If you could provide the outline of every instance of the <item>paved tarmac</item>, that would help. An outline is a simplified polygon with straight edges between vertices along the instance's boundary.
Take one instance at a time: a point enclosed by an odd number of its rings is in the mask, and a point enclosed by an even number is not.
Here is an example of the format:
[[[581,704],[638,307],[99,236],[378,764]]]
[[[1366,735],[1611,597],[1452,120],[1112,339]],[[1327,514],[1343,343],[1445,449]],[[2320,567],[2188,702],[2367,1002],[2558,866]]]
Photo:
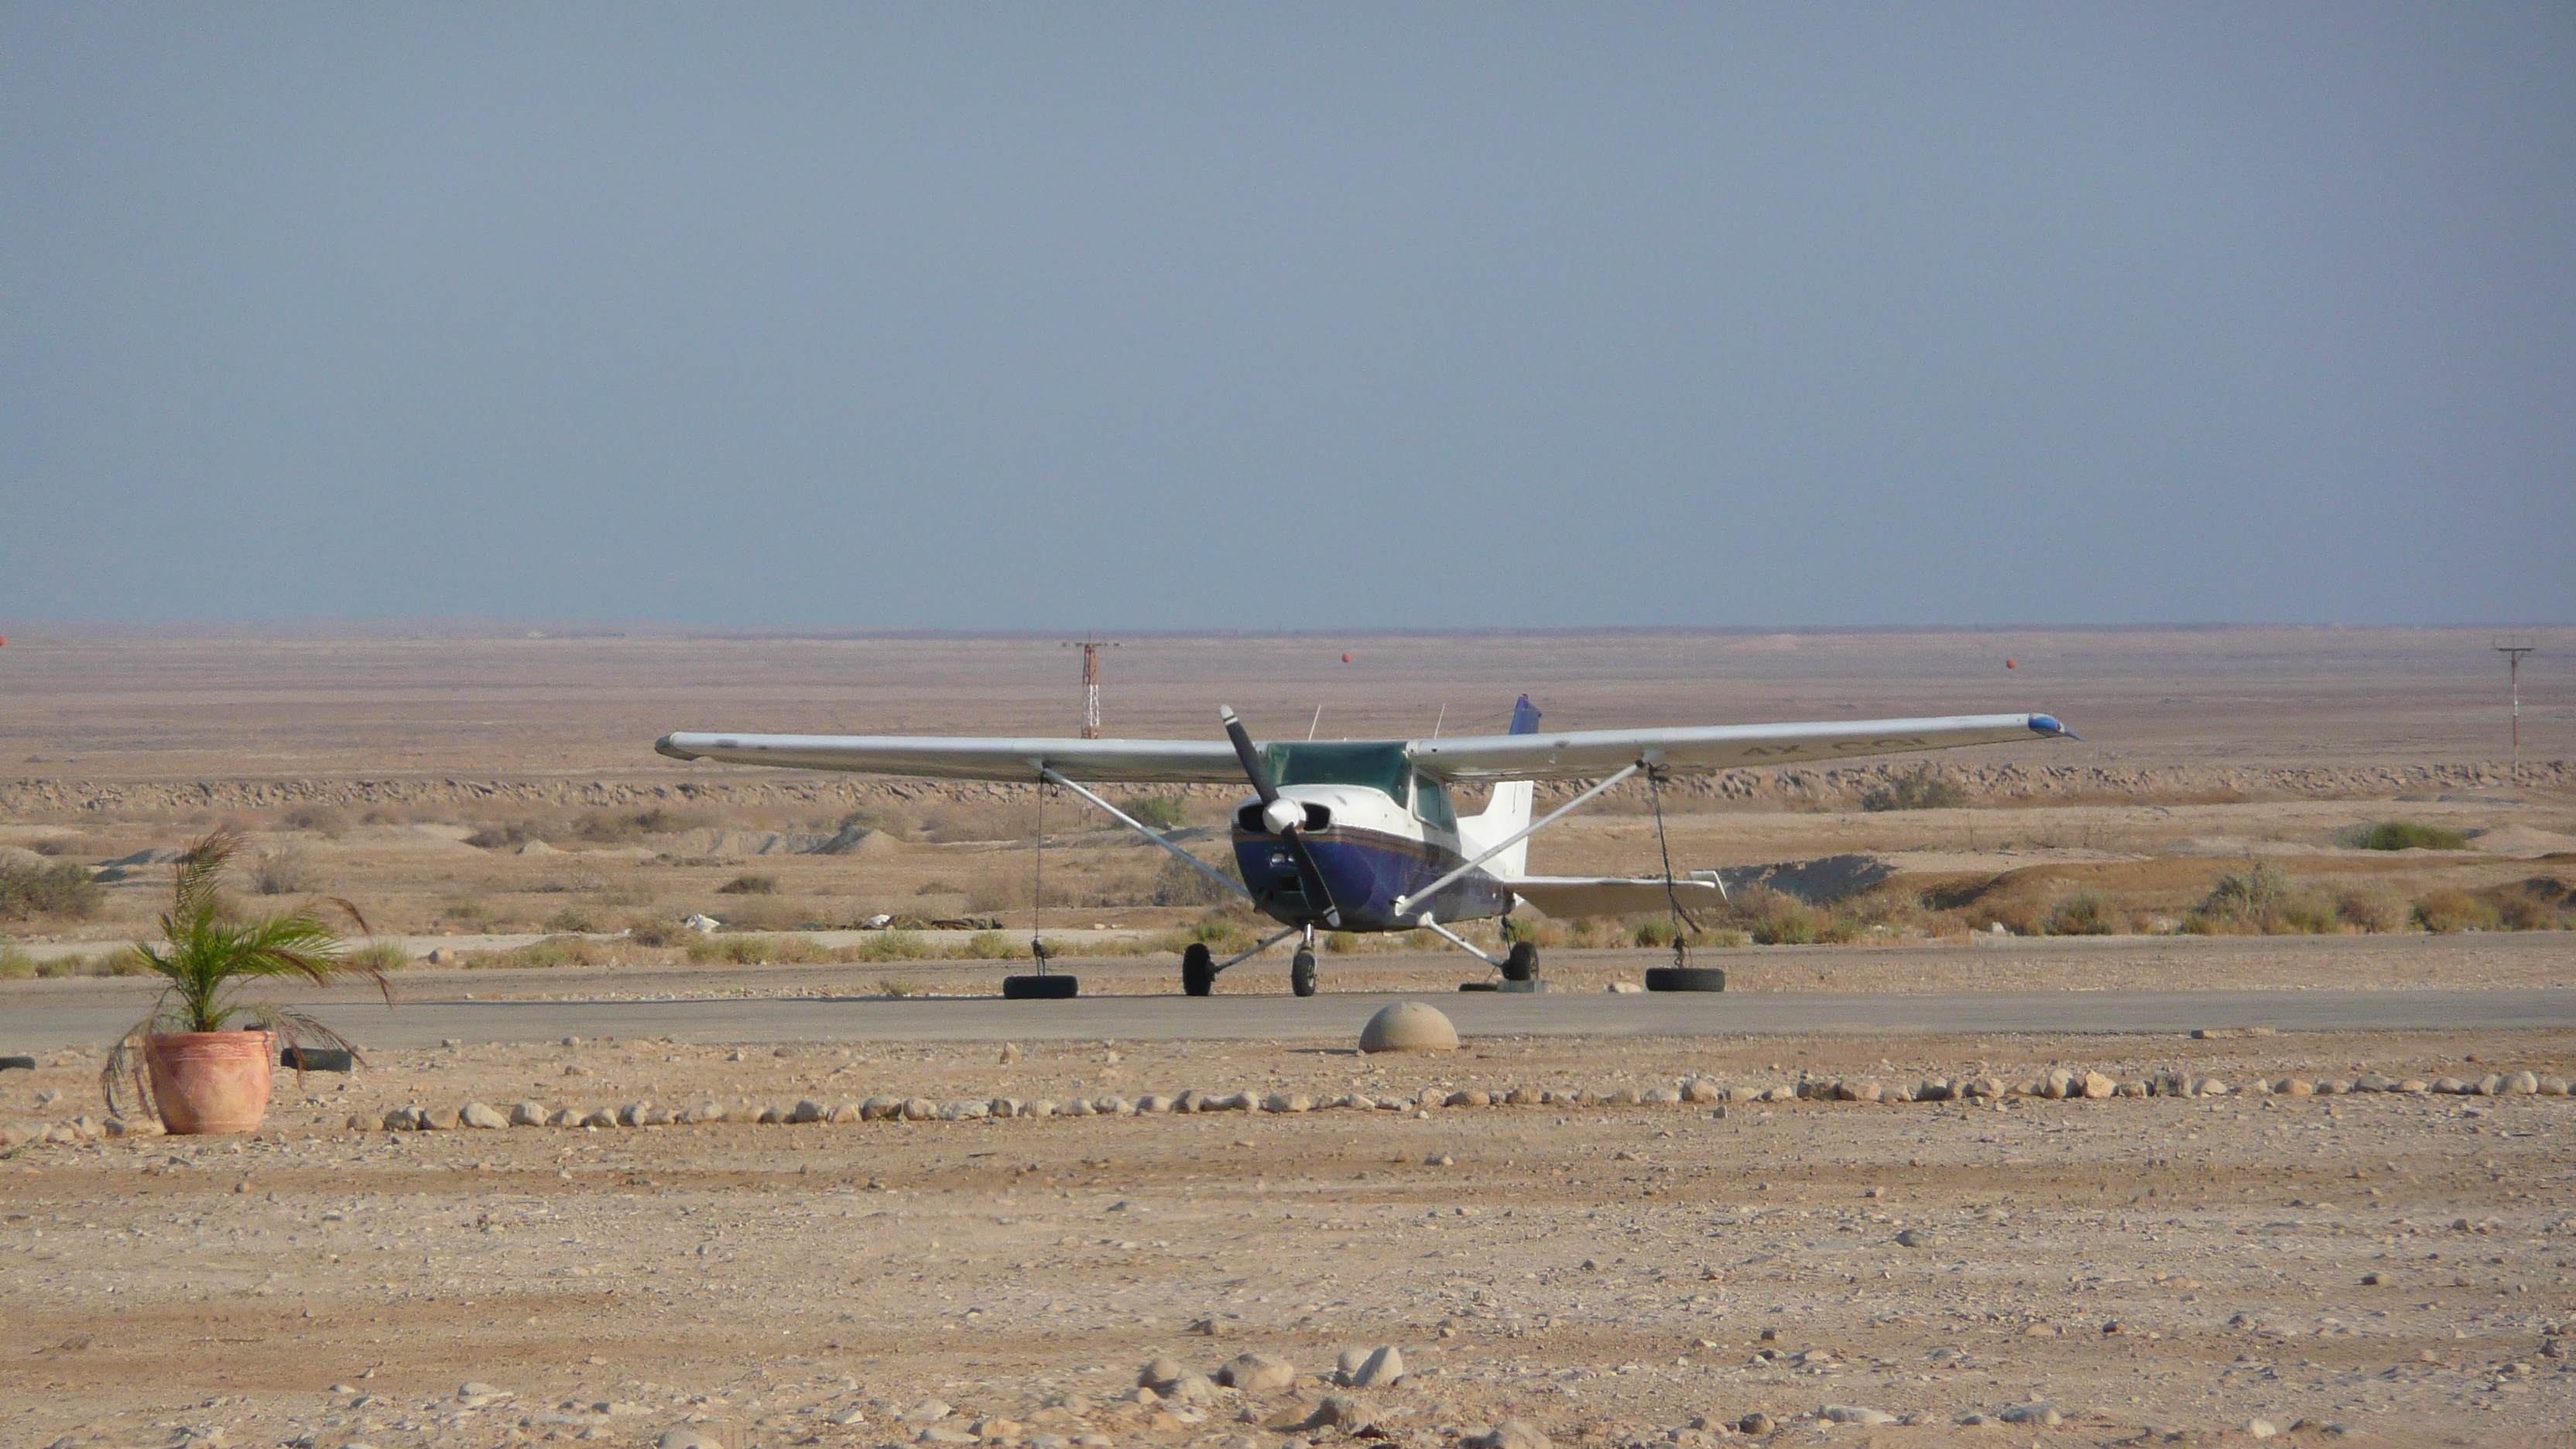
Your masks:
[[[2265,1026],[2283,1031],[2514,1030],[2576,1028],[2576,989],[2499,990],[1851,993],[1738,992],[1703,994],[1324,994],[1305,1000],[1286,995],[1126,996],[1039,1002],[950,997],[822,996],[679,1000],[511,1001],[406,998],[398,1008],[342,1002],[315,1005],[313,1013],[364,1046],[396,1049],[460,1042],[540,1042],[568,1036],[670,1039],[718,1043],[811,1041],[1274,1040],[1352,1039],[1371,1012],[1396,999],[1433,1000],[1467,1036],[1695,1036],[1823,1034],[2174,1033],[2206,1028]],[[21,998],[0,1018],[0,1054],[109,1042],[134,1020],[135,1006],[92,999],[48,1003]]]

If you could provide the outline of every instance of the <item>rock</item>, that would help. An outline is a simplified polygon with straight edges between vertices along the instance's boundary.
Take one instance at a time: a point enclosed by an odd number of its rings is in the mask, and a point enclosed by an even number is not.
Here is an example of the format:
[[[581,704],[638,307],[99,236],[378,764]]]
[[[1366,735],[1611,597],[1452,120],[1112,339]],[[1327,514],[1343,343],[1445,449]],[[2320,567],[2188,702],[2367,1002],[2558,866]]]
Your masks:
[[[1896,1235],[1895,1240],[1900,1246],[1911,1248],[1923,1248],[1931,1245],[1932,1239],[1929,1233],[1919,1228],[1906,1228]]]
[[[723,1103],[708,1102],[694,1106],[681,1115],[679,1120],[688,1125],[701,1125],[726,1122],[730,1113]]]
[[[515,1127],[538,1127],[546,1124],[548,1114],[540,1103],[523,1101],[514,1104],[508,1115],[508,1125]]]
[[[934,1424],[918,1430],[914,1442],[926,1444],[951,1445],[970,1445],[979,1442],[976,1434],[969,1429],[954,1427],[943,1424]]]
[[[888,1095],[876,1095],[868,1098],[861,1105],[861,1116],[863,1121],[876,1121],[900,1119],[903,1099]]]
[[[1759,1436],[1771,1434],[1776,1426],[1770,1415],[1756,1410],[1743,1416],[1737,1422],[1736,1427],[1739,1432],[1749,1436]]]
[[[2063,1415],[2054,1405],[2045,1401],[2034,1401],[2005,1408],[1996,1416],[2001,1422],[2011,1424],[2040,1424],[2051,1428],[2063,1423]]]
[[[1677,1089],[1669,1087],[1658,1087],[1642,1094],[1641,1102],[1658,1105],[1678,1105],[1683,1100],[1681,1094]]]
[[[1138,1386],[1160,1390],[1176,1382],[1189,1372],[1177,1359],[1167,1355],[1159,1355],[1140,1367],[1136,1381]]]
[[[557,1128],[578,1127],[581,1123],[581,1114],[573,1109],[563,1108],[548,1114],[543,1121],[545,1126]]]
[[[688,1427],[678,1427],[665,1432],[657,1441],[657,1449],[725,1449],[720,1440],[713,1436]]]
[[[1115,1094],[1103,1096],[1093,1099],[1091,1104],[1095,1114],[1118,1116],[1135,1115],[1135,1105],[1127,1098]]]
[[[2490,1074],[2480,1079],[2475,1085],[2475,1094],[2490,1097],[2502,1095],[2505,1089],[2506,1078],[2500,1075]]]
[[[1391,1387],[1406,1375],[1407,1368],[1400,1349],[1393,1345],[1383,1345],[1369,1352],[1358,1366],[1340,1375],[1341,1382],[1348,1387],[1365,1389]]]
[[[617,1115],[609,1109],[603,1108],[593,1111],[580,1119],[578,1125],[584,1128],[613,1129],[619,1125]]]
[[[953,1122],[983,1120],[990,1116],[989,1105],[982,1101],[954,1101],[942,1105],[938,1111],[940,1120]]]
[[[902,1109],[902,1120],[915,1122],[934,1120],[938,1115],[938,1106],[927,1098],[907,1098]]]
[[[905,1422],[916,1424],[928,1424],[947,1417],[952,1411],[948,1404],[934,1397],[928,1397],[901,1412],[900,1418]]]
[[[416,1119],[420,1130],[441,1131],[456,1130],[459,1126],[459,1115],[455,1109],[443,1107],[434,1107],[425,1109],[415,1109]]]
[[[1359,1049],[1365,1053],[1433,1051],[1455,1051],[1459,1045],[1455,1027],[1443,1013],[1424,1003],[1406,1001],[1385,1006],[1370,1018],[1359,1035]]]
[[[1877,1409],[1850,1405],[1826,1404],[1820,1408],[1819,1415],[1830,1422],[1857,1424],[1868,1426],[1893,1424],[1897,1422],[1897,1415]]]
[[[1157,1115],[1169,1114],[1175,1109],[1176,1099],[1170,1096],[1159,1094],[1147,1094],[1137,1101],[1137,1110],[1140,1114]]]
[[[1336,1427],[1355,1429],[1362,1427],[1367,1419],[1366,1411],[1360,1402],[1345,1394],[1330,1393],[1323,1396],[1301,1428]]]
[[[2273,1437],[2280,1431],[2267,1420],[2256,1418],[2248,1421],[2245,1427],[2247,1435],[2258,1440]]]
[[[1165,1398],[1182,1404],[1195,1404],[1213,1402],[1218,1396],[1216,1383],[1203,1374],[1186,1373],[1159,1390]]]
[[[2443,1076],[2434,1080],[2431,1085],[2431,1090],[2437,1094],[2454,1095],[2466,1095],[2472,1090],[2470,1084],[2457,1077]]]
[[[511,1125],[511,1118],[484,1103],[475,1101],[464,1104],[459,1114],[462,1125],[467,1128],[481,1130],[494,1130],[505,1129]]]
[[[1444,1104],[1449,1107],[1482,1107],[1490,1105],[1491,1099],[1486,1091],[1475,1089],[1462,1089],[1448,1094]]]
[[[1507,1420],[1488,1431],[1465,1440],[1466,1449],[1553,1449],[1552,1443],[1544,1432],[1535,1425],[1523,1420]]]
[[[791,1124],[808,1124],[823,1121],[827,1115],[827,1109],[821,1104],[811,1099],[800,1099],[786,1114],[785,1121]]]
[[[1609,994],[1643,994],[1643,984],[1625,981],[1612,981],[1606,988]]]
[[[1267,1113],[1282,1114],[1304,1113],[1313,1110],[1314,1104],[1310,1096],[1300,1093],[1275,1093],[1265,1096],[1262,1102],[1262,1110]]]
[[[2043,1080],[2041,1095],[2052,1100],[2062,1100],[2072,1095],[2080,1094],[2079,1077],[2074,1073],[2062,1067],[2048,1072]]]
[[[1000,1050],[999,1061],[1001,1065],[1011,1065],[1020,1061],[1022,1056],[1021,1048],[1015,1043],[1005,1043]]]
[[[2508,1093],[2527,1095],[2537,1094],[2540,1089],[2540,1081],[2536,1074],[2529,1071],[2523,1071],[2508,1077],[2505,1082],[2505,1089]]]
[[[626,1104],[616,1109],[614,1115],[619,1126],[631,1128],[642,1125],[642,1119],[652,1106],[649,1100],[641,1100]]]
[[[1723,1099],[1724,1092],[1717,1083],[1703,1078],[1689,1080],[1681,1086],[1682,1099],[1693,1104],[1711,1104]]]
[[[1731,1103],[1751,1103],[1761,1099],[1764,1090],[1748,1085],[1736,1085],[1728,1088],[1726,1092],[1726,1100]]]
[[[1218,1383],[1246,1393],[1274,1393],[1288,1388],[1295,1383],[1295,1369],[1287,1360],[1259,1352],[1246,1352],[1219,1367],[1216,1377]]]
[[[417,1108],[397,1106],[384,1112],[381,1119],[382,1129],[389,1132],[419,1130],[420,1124]]]
[[[2556,1097],[2565,1097],[2570,1095],[2570,1084],[2566,1078],[2553,1075],[2540,1077],[2538,1089],[2539,1094]]]
[[[1542,1101],[1541,1090],[1524,1085],[1513,1089],[1503,1097],[1504,1105],[1519,1106],[1531,1106],[1540,1105]]]
[[[2089,1071],[2081,1078],[2080,1095],[2084,1099],[2097,1100],[2110,1098],[2117,1092],[2119,1084],[2114,1078],[2097,1071]]]
[[[852,1102],[843,1102],[832,1107],[825,1119],[828,1123],[838,1125],[854,1124],[864,1120],[862,1104]]]

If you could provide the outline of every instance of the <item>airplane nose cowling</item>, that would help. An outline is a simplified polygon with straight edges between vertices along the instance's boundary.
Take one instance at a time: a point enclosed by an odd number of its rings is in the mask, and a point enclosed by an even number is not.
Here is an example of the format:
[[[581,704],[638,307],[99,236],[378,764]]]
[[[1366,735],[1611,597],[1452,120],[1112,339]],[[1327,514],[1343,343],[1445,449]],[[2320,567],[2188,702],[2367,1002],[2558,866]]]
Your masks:
[[[1283,797],[1270,802],[1262,811],[1262,824],[1271,834],[1279,834],[1302,825],[1305,819],[1304,807],[1299,803]]]

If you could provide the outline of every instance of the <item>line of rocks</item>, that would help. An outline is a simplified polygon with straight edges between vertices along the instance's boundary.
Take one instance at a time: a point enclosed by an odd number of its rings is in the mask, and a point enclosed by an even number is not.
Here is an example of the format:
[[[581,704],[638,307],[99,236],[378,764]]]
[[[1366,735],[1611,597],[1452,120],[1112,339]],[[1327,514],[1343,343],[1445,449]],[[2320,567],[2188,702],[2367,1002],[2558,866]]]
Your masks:
[[[350,1130],[414,1131],[526,1127],[617,1129],[732,1123],[801,1125],[877,1122],[950,1122],[1102,1116],[1151,1116],[1236,1112],[1287,1115],[1336,1110],[1413,1112],[1490,1107],[1628,1107],[1813,1102],[1893,1104],[1990,1101],[2008,1098],[2051,1100],[2249,1095],[2299,1097],[2369,1093],[2568,1097],[2568,1079],[2526,1071],[2471,1080],[2455,1077],[2257,1078],[2244,1085],[2180,1071],[2122,1081],[2097,1070],[2060,1067],[2030,1078],[1930,1078],[1911,1084],[1870,1077],[1803,1077],[1791,1085],[1753,1086],[1693,1077],[1670,1087],[1592,1090],[1536,1087],[1429,1089],[1415,1095],[1206,1092],[1027,1100],[1010,1097],[950,1100],[884,1095],[833,1104],[804,1098],[791,1105],[729,1106],[718,1101],[674,1107],[645,1100],[594,1109],[519,1101],[505,1110],[474,1100],[455,1108],[407,1105],[391,1108],[371,1123],[363,1114],[348,1117]]]

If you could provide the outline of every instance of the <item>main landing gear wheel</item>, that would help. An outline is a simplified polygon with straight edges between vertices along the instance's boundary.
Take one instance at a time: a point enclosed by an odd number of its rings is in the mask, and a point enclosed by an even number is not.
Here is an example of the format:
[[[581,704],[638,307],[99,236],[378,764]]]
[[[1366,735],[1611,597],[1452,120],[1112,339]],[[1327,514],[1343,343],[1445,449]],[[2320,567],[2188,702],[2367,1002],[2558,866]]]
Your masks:
[[[1726,986],[1726,974],[1722,967],[1661,967],[1646,969],[1645,986],[1649,992],[1722,992]]]
[[[1020,975],[1006,976],[1003,981],[1003,997],[1007,1000],[1071,999],[1078,995],[1078,977],[1072,975],[1051,974],[1047,975]]]
[[[1210,948],[1204,942],[1194,942],[1185,948],[1182,958],[1182,978],[1184,994],[1194,997],[1208,997],[1212,992],[1216,974]]]
[[[1316,993],[1316,959],[1312,952],[1300,949],[1293,957],[1291,976],[1292,992],[1299,997],[1310,997]]]
[[[1532,942],[1514,942],[1500,968],[1502,976],[1508,981],[1525,982],[1535,980],[1538,968],[1538,950]]]

